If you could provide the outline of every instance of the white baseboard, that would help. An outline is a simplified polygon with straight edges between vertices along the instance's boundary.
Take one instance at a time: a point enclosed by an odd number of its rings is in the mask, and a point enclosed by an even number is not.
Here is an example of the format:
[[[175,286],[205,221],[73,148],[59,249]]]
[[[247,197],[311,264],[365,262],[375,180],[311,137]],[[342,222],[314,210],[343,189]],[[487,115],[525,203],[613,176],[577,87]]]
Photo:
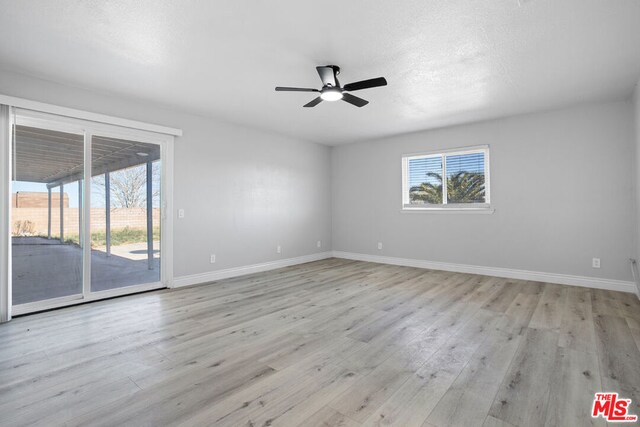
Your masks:
[[[172,288],[201,284],[234,277],[277,269],[294,265],[326,259],[333,257],[353,260],[455,272],[484,275],[522,280],[527,280],[576,286],[633,293],[637,292],[634,282],[580,276],[493,267],[489,267],[401,258],[356,253],[337,251],[332,251],[244,266],[173,278]]]
[[[413,267],[437,270],[484,275],[506,278],[535,281],[592,288],[625,292],[636,293],[636,287],[633,282],[580,276],[512,269],[469,265],[400,258],[345,252],[333,251],[333,257],[354,260]]]
[[[199,284],[245,275],[272,270],[289,266],[331,258],[333,252],[324,252],[314,254],[268,262],[238,267],[179,277],[174,278],[173,283],[170,287],[174,288]]]

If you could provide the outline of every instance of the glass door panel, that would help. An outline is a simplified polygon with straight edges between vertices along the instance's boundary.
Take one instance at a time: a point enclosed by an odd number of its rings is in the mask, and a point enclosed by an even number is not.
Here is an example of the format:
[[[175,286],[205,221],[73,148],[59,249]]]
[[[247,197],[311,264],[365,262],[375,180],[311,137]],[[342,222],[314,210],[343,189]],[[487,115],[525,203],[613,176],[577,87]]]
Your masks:
[[[12,305],[17,305],[82,294],[83,288],[83,254],[81,243],[83,200],[82,178],[84,171],[84,135],[16,124],[12,149],[12,160],[13,164],[11,209],[12,275]]]
[[[159,145],[95,135],[91,139],[92,170],[90,222],[91,236],[91,291],[96,292],[137,285],[160,282],[160,213],[161,151]]]

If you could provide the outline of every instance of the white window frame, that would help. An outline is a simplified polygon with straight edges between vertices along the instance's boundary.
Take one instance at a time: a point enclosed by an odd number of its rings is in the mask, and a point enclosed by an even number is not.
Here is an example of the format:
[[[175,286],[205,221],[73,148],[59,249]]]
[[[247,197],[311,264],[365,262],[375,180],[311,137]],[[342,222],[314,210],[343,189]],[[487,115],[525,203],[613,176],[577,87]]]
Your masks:
[[[470,213],[493,213],[494,210],[491,205],[490,180],[490,145],[480,145],[469,147],[457,148],[427,152],[407,154],[402,156],[402,212],[447,212]],[[454,155],[476,154],[477,153],[484,153],[485,187],[485,203],[459,203],[455,204],[451,203],[447,203],[446,178],[446,157]],[[425,158],[434,158],[437,157],[442,158],[443,194],[443,204],[421,205],[414,205],[410,204],[409,165],[410,160]]]

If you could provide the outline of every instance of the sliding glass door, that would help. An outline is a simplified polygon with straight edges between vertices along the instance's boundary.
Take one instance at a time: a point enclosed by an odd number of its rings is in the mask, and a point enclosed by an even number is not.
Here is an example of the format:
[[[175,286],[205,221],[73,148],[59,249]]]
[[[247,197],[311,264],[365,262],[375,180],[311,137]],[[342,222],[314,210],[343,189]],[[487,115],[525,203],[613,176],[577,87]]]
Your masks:
[[[101,291],[160,281],[160,248],[161,154],[160,145],[94,135],[91,142],[92,160],[91,201],[91,244],[92,250],[91,265],[91,291]]]
[[[83,258],[81,236],[83,209],[84,133],[80,130],[76,133],[64,132],[41,126],[16,125],[12,150],[13,165],[11,191],[12,296],[13,304],[17,305],[83,294]]]
[[[12,168],[10,226],[11,233],[12,297],[13,314],[18,314],[128,293],[163,287],[162,233],[164,225],[163,207],[167,205],[162,189],[165,180],[162,165],[166,140],[153,133],[18,110],[15,118],[10,151]]]

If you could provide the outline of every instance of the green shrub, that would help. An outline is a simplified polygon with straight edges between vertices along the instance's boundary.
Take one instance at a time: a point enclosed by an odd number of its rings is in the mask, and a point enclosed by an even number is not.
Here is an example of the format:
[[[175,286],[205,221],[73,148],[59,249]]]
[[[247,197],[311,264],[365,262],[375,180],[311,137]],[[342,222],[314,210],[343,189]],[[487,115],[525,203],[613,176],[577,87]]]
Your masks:
[[[145,229],[134,229],[127,227],[120,229],[111,230],[111,246],[117,246],[135,243],[143,243],[147,241],[147,233]],[[91,234],[91,247],[102,247],[106,246],[106,231],[96,231]],[[79,244],[79,238],[78,234],[71,234],[66,237],[65,242],[71,244]],[[160,227],[154,227],[153,232],[153,240],[160,240]]]

